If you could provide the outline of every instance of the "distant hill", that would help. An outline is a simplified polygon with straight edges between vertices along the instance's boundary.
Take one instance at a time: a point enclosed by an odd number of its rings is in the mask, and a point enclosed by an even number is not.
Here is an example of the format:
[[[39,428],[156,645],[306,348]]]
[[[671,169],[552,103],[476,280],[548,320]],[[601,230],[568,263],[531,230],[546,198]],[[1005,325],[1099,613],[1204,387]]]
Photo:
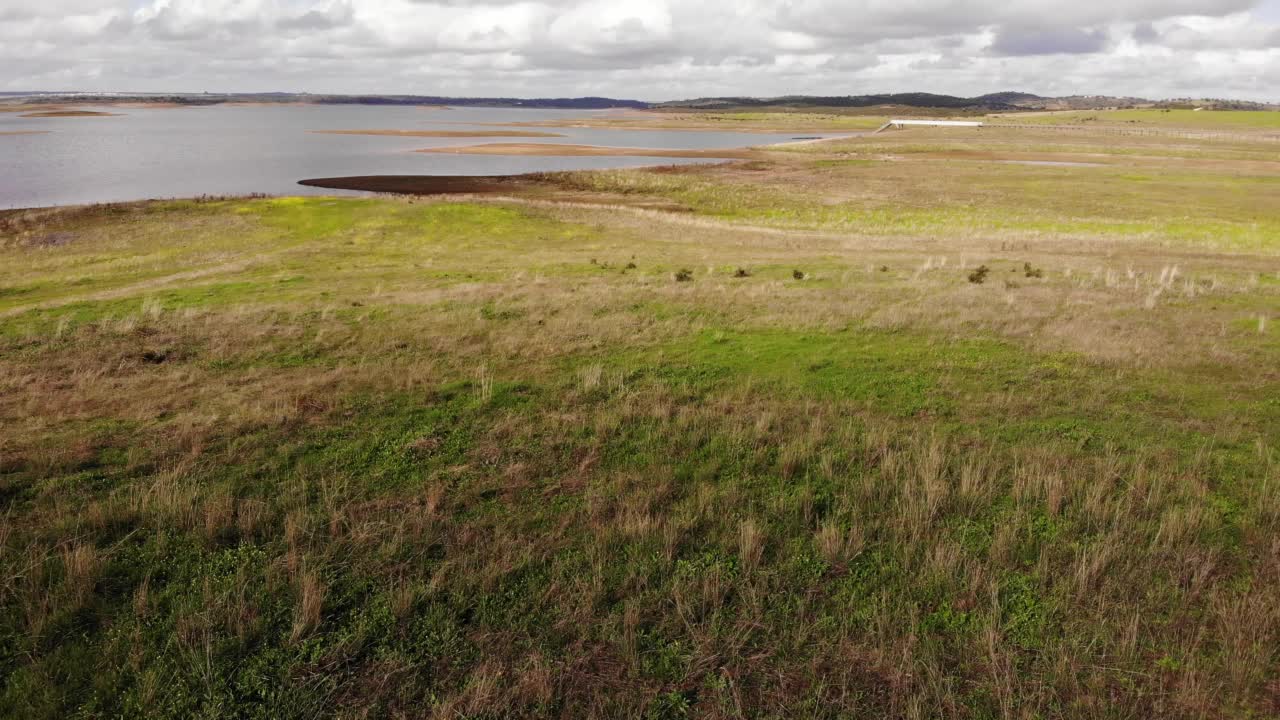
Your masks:
[[[1153,106],[1164,109],[1189,109],[1222,110],[1280,110],[1280,104],[1271,104],[1255,102],[1215,98],[1176,98],[1157,102]]]
[[[267,103],[298,103],[344,105],[380,105],[532,108],[598,110],[604,109],[711,110],[788,110],[881,108],[907,114],[924,114],[931,110],[944,110],[955,114],[1041,110],[1092,110],[1141,107],[1203,107],[1208,109],[1275,110],[1277,106],[1254,102],[1217,99],[1177,99],[1154,101],[1136,97],[1089,95],[1049,97],[1019,91],[1004,91],[972,97],[927,93],[897,93],[833,96],[792,95],[766,98],[742,96],[709,97],[653,103],[635,100],[592,96],[560,98],[459,97],[401,94],[363,94],[355,95],[276,92],[266,93],[173,93],[168,94],[51,92],[37,93],[0,93],[3,102],[47,103],[52,102],[109,103],[126,101],[192,105],[208,105],[238,102]]]
[[[1100,95],[1080,95],[1056,97],[1045,97],[1022,93],[1001,93],[997,95],[1016,96],[1010,98],[1009,104],[1025,109],[1048,110],[1093,110],[1111,108],[1130,108],[1148,105],[1152,102],[1143,98]]]
[[[134,102],[191,105],[209,105],[240,102],[265,103],[298,103],[344,105],[388,105],[421,106],[430,105],[539,108],[550,109],[607,109],[620,108],[643,109],[650,107],[650,103],[633,100],[598,97],[558,98],[519,98],[497,97],[467,98],[442,96],[365,94],[355,95],[294,93],[275,92],[271,93],[230,93],[152,94],[110,93],[33,93],[25,95],[25,102],[66,102],[93,103]]]
[[[882,94],[846,96],[787,96],[771,98],[731,97],[704,98],[657,103],[652,106],[659,108],[710,109],[729,107],[750,108],[790,107],[795,108],[852,108],[885,105],[925,108],[965,109],[969,108],[1000,109],[1013,108],[1009,104],[998,102],[985,102],[980,98],[968,98],[928,93],[892,93]]]
[[[310,97],[310,102],[322,104],[403,105],[430,105],[508,107],[559,109],[607,109],[620,108],[645,109],[651,105],[641,101],[600,97],[557,98],[461,98],[438,96],[392,95],[319,95]]]
[[[720,109],[732,107],[741,108],[867,108],[881,106],[926,109],[942,109],[977,112],[1002,111],[1095,109],[1149,105],[1153,102],[1141,98],[1094,95],[1086,96],[1046,97],[1024,92],[1006,91],[971,97],[965,97],[927,93],[903,93],[838,96],[787,96],[772,98],[723,97],[676,101],[654,104],[659,108]]]

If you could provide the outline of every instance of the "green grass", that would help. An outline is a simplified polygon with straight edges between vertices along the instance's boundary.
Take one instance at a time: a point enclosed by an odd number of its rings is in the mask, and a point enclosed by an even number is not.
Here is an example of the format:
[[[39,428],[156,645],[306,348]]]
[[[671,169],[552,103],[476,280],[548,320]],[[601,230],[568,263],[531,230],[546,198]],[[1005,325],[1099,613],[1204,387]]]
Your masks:
[[[1106,169],[1101,174],[944,161],[913,167],[820,155],[750,173],[735,167],[568,175],[559,192],[603,191],[647,209],[586,205],[308,198],[161,203],[108,211],[31,216],[0,245],[0,632],[0,715],[11,717],[1001,717],[1266,717],[1272,710],[1280,633],[1273,539],[1280,528],[1280,319],[1274,315],[1280,278],[1269,221],[1250,217],[1272,190],[1252,171]],[[649,211],[652,199],[676,200],[694,213]],[[39,239],[57,231],[75,239],[45,248]],[[984,284],[966,279],[980,262],[991,269]]]
[[[1120,123],[1175,128],[1216,129],[1225,131],[1266,129],[1271,130],[1280,129],[1280,111],[1256,111],[1169,109],[1125,109],[1120,110],[1078,111],[1033,115],[1007,115],[1003,119],[1016,122],[1048,125],[1089,123],[1116,124]]]
[[[1222,249],[1272,252],[1279,247],[1280,225],[1268,208],[1280,195],[1267,176],[1184,171],[1136,178],[1127,167],[1043,167],[1002,164],[963,158],[949,162],[948,185],[922,190],[930,165],[849,160],[816,160],[815,167],[830,171],[819,187],[873,188],[868,197],[835,202],[802,187],[719,182],[696,176],[632,173],[621,171],[564,175],[566,184],[591,191],[659,195],[699,213],[737,222],[810,229],[829,229],[910,236],[991,231],[1011,234],[1054,233],[1125,238],[1156,237],[1175,243]],[[875,152],[913,152],[912,148],[875,146]],[[887,203],[882,193],[889,188],[897,195]],[[1134,183],[1143,182],[1142,193],[1134,197]],[[929,153],[942,146],[928,146]]]

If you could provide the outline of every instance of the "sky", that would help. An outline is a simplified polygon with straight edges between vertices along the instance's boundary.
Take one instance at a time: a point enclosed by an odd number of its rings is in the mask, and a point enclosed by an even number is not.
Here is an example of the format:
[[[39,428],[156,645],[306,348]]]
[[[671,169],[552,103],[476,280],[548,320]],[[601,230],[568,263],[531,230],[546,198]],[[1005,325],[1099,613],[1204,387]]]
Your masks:
[[[154,92],[235,92],[398,93],[430,95],[544,97],[596,95],[652,101],[726,95],[849,94],[919,91],[969,96],[1010,89],[1046,95],[1103,94],[1156,98],[1221,97],[1280,102],[1280,0],[676,0],[99,0],[0,0],[0,91],[59,90]]]

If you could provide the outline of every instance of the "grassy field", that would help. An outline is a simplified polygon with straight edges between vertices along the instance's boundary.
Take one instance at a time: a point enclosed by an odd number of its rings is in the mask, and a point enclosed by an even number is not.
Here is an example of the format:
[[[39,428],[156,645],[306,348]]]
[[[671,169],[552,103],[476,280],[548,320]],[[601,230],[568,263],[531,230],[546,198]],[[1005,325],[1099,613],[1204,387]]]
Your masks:
[[[554,175],[514,197],[225,199],[11,212],[0,219],[0,711],[6,717],[1125,718],[1266,718],[1280,713],[1280,166],[1268,145],[1022,132],[907,131],[769,150],[738,164]]]
[[[1270,111],[1205,110],[1199,111],[1188,109],[1152,109],[1139,109],[1051,112],[1018,114],[1001,114],[1002,119],[1024,123],[1053,125],[1058,124],[1093,124],[1102,125],[1123,124],[1183,129],[1197,129],[1223,131],[1254,130],[1280,130],[1280,112]]]

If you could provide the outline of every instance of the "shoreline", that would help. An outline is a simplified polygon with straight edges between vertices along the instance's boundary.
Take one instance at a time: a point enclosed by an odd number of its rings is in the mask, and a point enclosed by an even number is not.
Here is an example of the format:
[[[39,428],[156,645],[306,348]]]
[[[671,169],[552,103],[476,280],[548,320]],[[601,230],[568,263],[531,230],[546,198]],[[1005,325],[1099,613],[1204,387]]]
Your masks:
[[[76,118],[99,117],[118,117],[124,115],[121,113],[115,113],[98,111],[78,110],[44,110],[19,114],[18,118]]]
[[[558,184],[550,179],[551,172],[531,172],[506,175],[482,176],[437,175],[378,175],[313,178],[298,181],[298,185],[327,189],[374,193],[422,196],[441,195],[496,195],[539,187],[555,188]],[[497,143],[451,148],[432,148],[412,151],[431,154],[453,154],[550,156],[651,157],[655,158],[723,160],[723,163],[705,163],[711,165],[733,165],[759,158],[772,147],[813,144],[842,137],[859,136],[867,132],[822,138],[809,138],[761,146],[713,150],[666,150],[647,148],[618,148],[550,143]],[[656,163],[651,165],[591,169],[577,172],[593,172],[607,170],[647,170],[670,166]],[[532,148],[561,148],[560,152],[503,152],[514,147],[527,151]],[[575,156],[574,151],[585,151]],[[570,153],[561,152],[568,148]]]
[[[488,127],[541,128],[553,128],[655,132],[722,133],[752,135],[774,135],[853,134],[867,132],[875,128],[858,127],[854,128],[838,128],[810,126],[726,127],[704,127],[676,126],[660,124],[646,125],[618,125],[605,122],[588,122],[580,120],[516,122],[484,122],[440,121],[436,124],[451,124]]]
[[[478,195],[500,195],[538,188],[556,188],[558,184],[549,178],[555,171],[535,171],[503,175],[358,175],[300,179],[296,184],[307,187],[362,193],[423,196]],[[553,143],[494,143],[452,148],[433,148],[409,151],[427,153],[493,155],[512,154],[495,149],[509,146],[585,150],[580,156],[612,157],[643,157],[721,161],[700,163],[694,165],[733,165],[759,158],[773,147],[811,144],[865,133],[819,138],[809,138],[760,146],[712,150],[666,150],[651,148],[613,148],[606,146],[584,146]],[[196,199],[200,196],[142,198],[127,200],[5,208],[0,208],[0,215],[31,211]],[[649,170],[657,168],[685,166],[656,162],[645,165],[586,169],[578,172],[618,170]],[[576,155],[559,152],[535,152],[526,156],[571,157]],[[14,131],[13,134],[42,134],[50,131]],[[298,195],[282,193],[271,197],[293,197]]]
[[[517,138],[521,137],[530,138],[561,138],[566,136],[560,133],[533,131],[490,131],[480,130],[476,131],[428,130],[359,129],[341,129],[337,130],[307,130],[308,133],[319,134],[403,137],[442,138],[491,138],[510,137]]]
[[[709,149],[672,149],[625,147],[553,143],[490,143],[486,144],[418,149],[412,152],[431,154],[494,155],[543,157],[643,157],[689,159],[723,159],[738,160],[751,159],[758,156],[758,152],[749,148]]]
[[[643,131],[701,132],[723,132],[747,134],[800,134],[855,133],[873,130],[889,117],[883,114],[865,115],[836,115],[825,113],[778,113],[779,117],[767,119],[737,119],[732,117],[736,113],[697,112],[668,112],[648,110],[615,110],[579,117],[544,120],[474,123],[447,121],[440,122],[495,127],[537,127]]]
[[[298,185],[325,189],[410,195],[439,195],[494,194],[550,185],[539,172],[509,175],[473,176],[449,175],[387,175],[347,176],[298,180]]]
[[[715,149],[677,149],[534,142],[492,143],[417,149],[408,153],[543,157],[651,157],[656,161],[652,164],[594,168],[583,172],[615,170],[646,170],[674,166],[661,159],[703,160],[712,165],[732,165],[761,158],[772,148],[813,143],[868,134],[864,132],[833,132],[824,137],[800,137],[790,140],[762,145]],[[502,175],[471,176],[463,175],[358,175],[298,179],[299,186],[349,192],[422,196],[439,195],[501,195],[539,187],[552,189],[557,185],[547,177],[553,170]],[[315,134],[440,138],[532,137],[559,138],[565,134],[538,131],[478,130],[456,130],[335,129],[303,131]],[[176,197],[148,197],[100,203],[77,203],[4,208],[5,213],[135,202],[173,201],[200,197],[200,195]],[[787,134],[769,130],[734,128],[733,132],[748,136],[754,134]],[[465,123],[472,126],[519,127],[514,123]],[[48,130],[17,130],[6,134],[45,134]],[[683,131],[726,131],[718,128],[684,128]],[[280,192],[272,197],[291,197],[296,193]],[[46,106],[45,110],[61,112],[67,109]],[[806,131],[797,129],[790,131],[802,136]]]

